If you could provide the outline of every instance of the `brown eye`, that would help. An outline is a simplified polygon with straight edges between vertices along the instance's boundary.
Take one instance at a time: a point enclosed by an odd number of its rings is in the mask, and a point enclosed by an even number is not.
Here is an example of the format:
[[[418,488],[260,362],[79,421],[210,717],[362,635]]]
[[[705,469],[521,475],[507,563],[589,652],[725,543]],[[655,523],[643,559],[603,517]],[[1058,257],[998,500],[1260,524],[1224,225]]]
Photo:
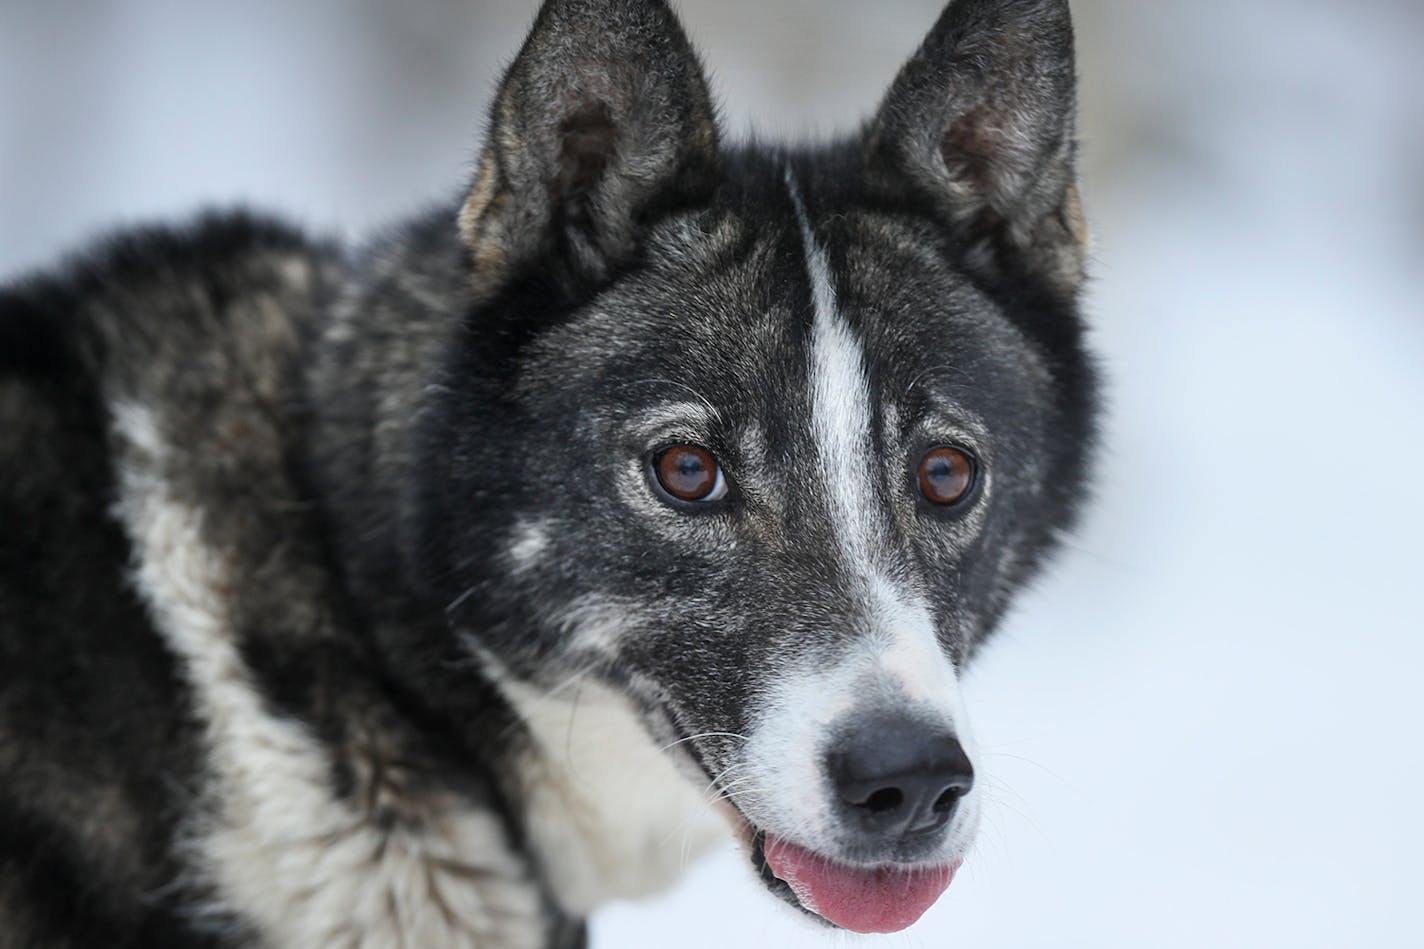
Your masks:
[[[675,499],[688,502],[702,502],[720,500],[726,493],[726,482],[716,458],[706,449],[699,446],[683,444],[669,447],[654,459],[654,470],[660,487]]]
[[[970,493],[975,481],[975,462],[968,454],[954,447],[942,446],[929,450],[922,459],[918,468],[918,482],[920,490],[926,499],[937,505],[952,505],[961,501]]]

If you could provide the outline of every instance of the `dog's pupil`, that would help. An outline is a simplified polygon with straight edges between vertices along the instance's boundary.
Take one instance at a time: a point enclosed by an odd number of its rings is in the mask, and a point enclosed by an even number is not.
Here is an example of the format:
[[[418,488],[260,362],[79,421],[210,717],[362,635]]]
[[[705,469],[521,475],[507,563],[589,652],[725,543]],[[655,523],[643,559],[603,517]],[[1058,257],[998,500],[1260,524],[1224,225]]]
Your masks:
[[[684,445],[672,447],[663,453],[658,463],[658,477],[664,489],[677,498],[690,501],[704,499],[712,492],[716,483],[717,463],[709,451],[698,446]]]

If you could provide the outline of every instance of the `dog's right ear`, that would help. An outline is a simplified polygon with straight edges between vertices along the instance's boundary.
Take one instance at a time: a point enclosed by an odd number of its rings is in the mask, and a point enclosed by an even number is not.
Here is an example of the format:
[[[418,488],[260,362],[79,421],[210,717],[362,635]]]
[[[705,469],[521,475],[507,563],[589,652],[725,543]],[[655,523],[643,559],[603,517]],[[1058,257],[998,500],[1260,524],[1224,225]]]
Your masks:
[[[1068,0],[951,0],[924,43],[900,72],[868,130],[866,152],[871,179],[894,189],[907,182],[922,201],[960,232],[973,265],[992,272],[1011,259],[1039,273],[1064,292],[1074,292],[1081,281],[1086,233],[1075,183],[1075,65],[1073,33]]]
[[[679,23],[663,0],[546,0],[523,47],[505,74],[494,104],[483,154],[459,218],[460,231],[472,255],[479,284],[491,288],[531,265],[569,290],[598,283],[635,256],[642,227],[658,214],[705,199],[715,184],[718,160],[717,125],[702,68]]]

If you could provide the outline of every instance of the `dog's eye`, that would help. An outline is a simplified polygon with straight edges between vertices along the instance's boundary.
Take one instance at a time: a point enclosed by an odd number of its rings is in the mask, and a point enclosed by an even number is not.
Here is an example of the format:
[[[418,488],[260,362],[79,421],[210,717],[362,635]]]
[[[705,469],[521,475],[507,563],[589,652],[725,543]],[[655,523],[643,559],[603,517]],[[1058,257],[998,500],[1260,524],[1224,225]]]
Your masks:
[[[719,500],[727,494],[727,484],[721,468],[714,455],[706,449],[697,445],[683,444],[672,446],[664,450],[654,459],[653,466],[658,483],[671,497],[684,502],[707,502]]]
[[[924,455],[918,466],[918,483],[920,491],[928,501],[941,506],[954,505],[968,496],[974,486],[976,474],[976,464],[973,458],[963,450],[950,446],[940,446],[931,449]]]

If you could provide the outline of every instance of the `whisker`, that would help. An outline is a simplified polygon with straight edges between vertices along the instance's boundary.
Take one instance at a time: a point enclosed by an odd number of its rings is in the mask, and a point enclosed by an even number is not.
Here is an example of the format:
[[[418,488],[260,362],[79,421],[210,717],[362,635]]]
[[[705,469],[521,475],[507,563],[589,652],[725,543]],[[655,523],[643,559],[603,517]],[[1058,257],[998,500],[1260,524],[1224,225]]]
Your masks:
[[[709,731],[680,738],[661,747],[659,751],[665,751],[682,743],[708,737],[722,737],[733,738],[745,741],[750,740],[745,736],[737,733],[714,731]]]
[[[733,800],[739,795],[755,792],[761,792],[765,790],[765,785],[746,783],[727,788],[723,793],[708,800],[707,804],[711,806],[721,802]]]
[[[1066,787],[1073,788],[1072,782],[1050,768],[1033,759],[1028,757],[1006,752],[989,751],[984,753],[988,756],[1007,758],[1025,763],[1032,766],[1061,783]]]
[[[452,600],[445,608],[444,611],[447,616],[456,610],[478,591],[478,584],[474,584],[469,587]]]

